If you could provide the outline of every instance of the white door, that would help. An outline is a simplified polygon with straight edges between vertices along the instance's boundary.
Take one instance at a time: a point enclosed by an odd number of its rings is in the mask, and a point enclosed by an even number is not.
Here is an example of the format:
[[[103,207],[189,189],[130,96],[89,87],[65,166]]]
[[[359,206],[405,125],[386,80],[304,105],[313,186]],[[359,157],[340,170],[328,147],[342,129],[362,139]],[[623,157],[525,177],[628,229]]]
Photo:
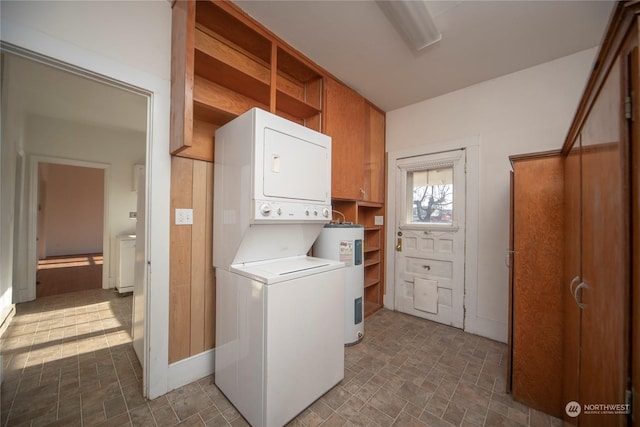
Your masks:
[[[456,150],[448,152],[397,159],[396,164],[396,210],[395,303],[395,307],[399,311],[459,328],[464,328],[465,201],[465,150]]]
[[[135,254],[134,277],[133,299],[132,330],[133,347],[145,373],[145,331],[145,323],[144,318],[145,312],[147,267],[145,250],[146,234],[146,190],[145,167],[135,167],[135,175],[137,192],[136,235]],[[147,376],[143,374],[143,379],[146,381]],[[146,391],[145,384],[142,389]]]

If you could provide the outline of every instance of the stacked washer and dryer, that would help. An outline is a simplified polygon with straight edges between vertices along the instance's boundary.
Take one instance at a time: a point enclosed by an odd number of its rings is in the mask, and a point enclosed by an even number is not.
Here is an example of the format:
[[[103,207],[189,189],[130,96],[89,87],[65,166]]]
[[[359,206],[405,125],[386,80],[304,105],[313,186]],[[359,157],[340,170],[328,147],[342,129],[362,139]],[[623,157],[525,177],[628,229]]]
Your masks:
[[[285,424],[344,378],[344,309],[345,263],[338,260],[310,257],[306,255],[323,228],[331,220],[331,139],[327,136],[259,109],[252,109],[217,130],[215,140],[216,162],[214,166],[214,234],[213,263],[216,268],[216,334],[215,383],[251,425],[258,427],[278,427]]]

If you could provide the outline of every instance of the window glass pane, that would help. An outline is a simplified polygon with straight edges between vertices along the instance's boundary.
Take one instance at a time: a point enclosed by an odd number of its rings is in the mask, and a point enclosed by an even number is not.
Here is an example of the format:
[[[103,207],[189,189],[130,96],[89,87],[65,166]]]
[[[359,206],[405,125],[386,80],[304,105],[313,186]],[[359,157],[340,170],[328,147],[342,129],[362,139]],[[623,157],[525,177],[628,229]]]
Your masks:
[[[417,223],[452,224],[453,208],[453,167],[434,169],[410,172],[407,173],[407,200],[411,201],[412,211],[407,217],[408,222]]]

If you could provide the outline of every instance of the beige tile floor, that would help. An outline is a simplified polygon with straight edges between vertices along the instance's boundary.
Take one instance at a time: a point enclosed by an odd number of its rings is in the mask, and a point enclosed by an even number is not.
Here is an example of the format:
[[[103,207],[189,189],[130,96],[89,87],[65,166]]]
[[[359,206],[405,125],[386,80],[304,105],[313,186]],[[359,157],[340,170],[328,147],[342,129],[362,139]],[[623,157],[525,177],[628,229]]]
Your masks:
[[[8,329],[0,339],[0,350],[3,355],[4,379],[1,388],[1,426],[230,426],[247,426],[246,422],[216,387],[211,376],[190,384],[151,401],[146,401],[141,394],[141,369],[130,343],[131,297],[121,297],[111,291],[94,290],[43,298],[17,306],[17,312]],[[383,309],[366,320],[365,341],[345,350],[345,379],[294,419],[290,426],[505,426],[560,426],[559,420],[515,402],[504,391],[506,346],[456,329]]]

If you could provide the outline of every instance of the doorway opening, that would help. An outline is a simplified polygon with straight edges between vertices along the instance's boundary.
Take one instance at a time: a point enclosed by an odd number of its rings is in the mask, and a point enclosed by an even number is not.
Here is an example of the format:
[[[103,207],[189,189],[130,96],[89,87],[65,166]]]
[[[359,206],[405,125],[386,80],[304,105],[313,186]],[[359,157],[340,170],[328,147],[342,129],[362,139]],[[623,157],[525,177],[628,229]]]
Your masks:
[[[83,290],[108,288],[108,275],[104,276],[103,269],[105,232],[104,222],[105,208],[109,204],[105,199],[105,172],[103,168],[98,168],[57,163],[39,162],[38,167],[38,187],[37,228],[38,257],[36,277],[36,298]]]

